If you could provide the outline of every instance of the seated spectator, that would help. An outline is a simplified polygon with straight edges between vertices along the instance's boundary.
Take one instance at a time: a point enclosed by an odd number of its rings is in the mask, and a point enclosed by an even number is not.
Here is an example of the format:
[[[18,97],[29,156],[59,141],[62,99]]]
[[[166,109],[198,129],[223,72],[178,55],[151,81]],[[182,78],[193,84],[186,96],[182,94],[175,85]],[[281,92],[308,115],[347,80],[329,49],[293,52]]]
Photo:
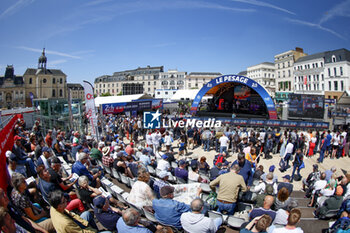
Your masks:
[[[260,183],[251,190],[252,192],[260,194],[264,193],[267,186],[272,186],[274,190],[273,194],[275,195],[277,192],[277,185],[274,181],[273,183],[273,173],[268,173],[266,177],[266,181],[260,181]]]
[[[256,217],[261,216],[265,214],[267,214],[272,218],[272,222],[275,218],[276,214],[276,212],[271,209],[271,208],[274,203],[274,197],[269,195],[267,195],[264,200],[263,207],[259,208],[253,208],[249,215],[250,220],[254,219]]]
[[[285,208],[290,203],[291,199],[289,195],[289,193],[286,187],[284,187],[280,189],[277,194],[277,198],[275,200],[274,205],[274,209],[277,210],[281,208]]]
[[[50,214],[53,221],[52,222],[55,229],[58,233],[67,233],[84,232],[88,233],[97,232],[97,227],[94,221],[92,214],[88,211],[83,212],[80,216],[74,213],[67,210],[66,209],[67,204],[66,199],[61,191],[55,191],[50,194],[49,200],[50,206]]]
[[[341,206],[343,201],[342,191],[341,189],[337,189],[340,190],[336,192],[335,195],[333,195],[324,200],[322,203],[319,203],[319,207],[316,209],[315,214],[318,218],[324,218],[327,212],[331,210],[336,210],[340,209]]]
[[[79,191],[80,199],[86,204],[92,204],[94,198],[102,194],[102,193],[99,189],[89,186],[89,181],[87,177],[85,176],[80,176],[78,180],[79,188],[78,193]]]
[[[16,223],[31,233],[42,232],[47,233],[47,230],[44,229],[36,223],[32,221],[26,217],[21,214],[17,207],[12,204],[3,189],[0,188],[0,206],[4,208],[10,215],[12,219],[14,219]]]
[[[330,170],[326,170],[324,173],[326,174],[326,178],[325,178],[327,182],[331,179],[333,174],[335,174],[336,170],[337,171],[336,167],[332,167]]]
[[[109,168],[111,168],[113,165],[114,160],[110,154],[110,148],[109,146],[102,148],[102,155],[103,153],[102,161],[103,165]]]
[[[50,180],[51,176],[47,169],[46,169],[44,165],[38,165],[37,168],[37,173],[39,176],[38,186],[44,199],[47,201],[48,201],[48,199],[49,193],[59,188],[54,185],[56,184],[51,183]]]
[[[254,173],[253,178],[254,180],[258,180],[263,179],[261,178],[264,173],[264,167],[261,165],[259,165],[256,169]]]
[[[310,207],[314,206],[315,202],[315,198],[318,197],[318,196],[320,192],[327,184],[326,178],[326,174],[323,172],[321,175],[320,180],[316,181],[313,188],[312,193],[311,199],[309,204],[307,205]]]
[[[132,232],[139,233],[152,233],[152,231],[145,227],[140,225],[139,224],[141,217],[139,212],[134,209],[130,208],[123,212],[122,218],[120,218],[118,219],[116,227],[118,232],[127,232],[134,233]]]
[[[50,165],[50,167],[48,170],[51,176],[49,181],[55,185],[57,189],[61,189],[61,191],[66,192],[72,192],[70,195],[75,195],[73,194],[72,190],[73,185],[79,180],[77,178],[74,182],[70,183],[67,185],[64,183],[68,180],[71,179],[73,174],[65,178],[62,177],[60,173],[61,169],[61,160],[56,157],[51,157],[49,161]]]
[[[113,166],[118,172],[128,177],[133,178],[135,178],[134,177],[130,169],[126,164],[127,160],[126,156],[122,155],[118,156],[119,157],[115,158]]]
[[[272,221],[271,217],[269,215],[265,214],[264,215],[256,217],[252,220],[249,223],[246,227],[240,230],[240,233],[249,233],[262,232],[266,232]]]
[[[285,227],[281,228],[276,228],[272,230],[272,233],[289,233],[287,232],[294,233],[303,233],[303,231],[301,228],[297,227],[296,226],[298,222],[299,222],[301,217],[301,213],[300,210],[295,208],[290,211],[290,213],[288,217],[287,224]]]
[[[133,142],[129,142],[131,143],[125,148],[125,152],[130,156],[135,154],[134,147],[134,143]]]
[[[22,138],[16,135],[14,138],[15,143],[13,146],[12,152],[16,155],[17,160],[17,164],[24,165],[24,164],[28,166],[30,170],[26,172],[30,173],[27,175],[36,177],[36,172],[34,163],[31,157],[31,154],[27,155],[23,149],[23,147],[21,143]]]
[[[161,199],[154,199],[153,202],[153,208],[155,212],[155,216],[158,221],[162,224],[172,226],[178,229],[182,228],[180,220],[182,214],[190,211],[190,206],[187,205],[181,202],[180,202],[173,200],[174,196],[174,187],[170,186],[165,186],[160,189],[160,191]]]
[[[248,187],[252,186],[253,179],[252,166],[250,162],[249,161],[245,159],[245,157],[244,153],[239,153],[238,155],[238,159],[235,161],[233,163],[231,167],[237,164],[238,165],[239,165],[240,169],[239,176],[240,174],[243,178],[245,182]]]
[[[6,154],[6,156],[8,160],[8,164],[7,169],[9,173],[10,177],[11,177],[14,172],[20,173],[21,174],[25,176],[27,175],[26,172],[26,167],[22,165],[23,166],[17,166],[17,157],[11,151],[7,151]]]
[[[238,195],[239,191],[246,192],[247,188],[244,181],[242,176],[238,175],[240,168],[237,164],[231,167],[231,171],[225,174],[219,176],[214,180],[209,183],[211,190],[215,190],[217,185],[219,185],[219,191],[217,197],[217,204],[219,208],[218,211],[222,213],[225,211],[229,215],[233,215],[235,210]]]
[[[274,192],[273,186],[268,186],[265,188],[265,192],[261,194],[259,194],[254,198],[255,203],[254,207],[260,208],[258,207],[263,207],[265,198],[268,194],[269,195],[273,196],[273,192]]]
[[[0,226],[1,232],[6,233],[26,233],[27,231],[19,225],[17,225],[15,221],[10,215],[4,207],[0,207]]]
[[[133,177],[137,177],[138,173],[139,165],[141,163],[141,167],[142,165],[142,163],[140,162],[137,162],[134,160],[133,156],[128,156],[127,159],[127,164],[129,165],[127,165],[131,172]]]
[[[88,161],[88,156],[86,153],[82,152],[80,153],[79,154],[78,161],[75,162],[72,166],[72,173],[76,173],[79,176],[87,176],[89,180],[89,184],[93,187],[99,188],[101,184],[100,181],[101,171],[99,171],[93,175],[92,174],[86,167],[85,165]]]
[[[226,152],[222,152],[224,153],[221,153],[215,156],[213,162],[214,165],[217,165],[217,163],[222,163],[224,165],[228,166],[229,164],[230,163],[226,160],[227,156]]]
[[[146,166],[147,168],[147,166],[152,164],[152,161],[149,155],[148,156],[149,152],[149,151],[145,149],[143,149],[139,156],[139,161],[143,163],[145,167]],[[153,161],[154,163],[154,160]]]
[[[210,179],[211,181],[217,178],[218,177],[222,167],[222,163],[217,163],[217,165],[214,165],[210,170]]]
[[[128,201],[129,202],[140,208],[142,208],[145,206],[152,206],[152,201],[154,198],[152,190],[148,184],[148,183],[150,179],[150,174],[144,169],[140,169],[138,173],[138,179],[133,186],[127,199]]]
[[[202,156],[200,159],[199,166],[199,171],[204,173],[206,174],[208,173],[210,169],[209,165],[206,161],[206,157]]]
[[[167,181],[169,177],[172,174],[169,172],[161,171],[158,175],[158,176],[160,179],[159,180],[155,180],[153,184],[153,189],[156,194],[157,198],[160,198],[160,189],[165,186],[169,186],[170,185]]]
[[[298,205],[299,204],[295,201],[293,200],[289,202],[288,205],[283,208],[278,209],[276,212],[276,216],[273,222],[273,225],[283,225],[283,226],[287,225],[288,221],[287,220],[291,210],[297,207]]]
[[[158,161],[157,169],[161,170],[162,171],[170,171],[171,168],[169,163],[168,160],[167,162],[168,156],[164,154],[163,156],[162,154],[162,159]]]
[[[272,173],[273,175],[273,182],[276,183],[278,182],[278,177],[275,173],[274,175],[275,167],[276,166],[272,165],[269,167],[269,173]],[[268,173],[263,173],[261,177],[263,181],[266,181],[266,177]]]
[[[205,183],[208,181],[204,179],[198,174],[198,165],[194,165],[190,167],[193,169],[189,171],[188,174],[188,179],[194,182],[201,182]]]
[[[322,206],[325,200],[329,198],[329,197],[334,195],[335,193],[336,187],[335,189],[336,183],[337,182],[333,179],[330,179],[330,180],[326,186],[322,189],[320,190],[319,195],[317,198],[317,200],[318,206]]]
[[[291,177],[288,175],[286,175],[281,178],[283,178],[283,182],[281,182],[279,183],[277,188],[277,192],[283,188],[283,187],[287,188],[287,189],[289,193],[290,196],[293,190],[293,184],[290,183],[290,181]]]
[[[180,160],[179,163],[179,167],[177,168],[175,168],[175,176],[184,180],[187,182],[188,178],[188,171],[186,169],[186,162],[184,160]]]
[[[319,170],[318,166],[319,165],[315,164],[313,166],[313,172],[310,173],[306,179],[303,179],[303,190],[307,191],[306,190],[306,188],[308,188],[313,187],[314,183],[318,180],[320,179],[321,173]]]
[[[11,193],[11,199],[13,204],[17,209],[21,215],[25,215],[31,220],[37,223],[44,229],[48,231],[53,231],[53,227],[51,219],[48,218],[48,213],[37,204],[34,205],[31,201],[26,191],[27,187],[26,181],[24,176],[18,173],[13,173],[11,180],[14,187]]]
[[[96,142],[93,142],[93,147],[90,152],[90,157],[94,160],[102,161],[102,156],[103,156],[102,152],[103,144],[101,150],[98,149],[98,145],[100,145]]]
[[[330,232],[338,232],[340,233],[342,229],[344,233],[345,231],[346,233],[345,229],[346,231],[350,225],[350,221],[349,214],[347,211],[342,211],[344,212],[341,212],[340,218],[337,219],[333,224],[330,229]]]
[[[62,135],[58,135],[57,138],[57,140],[55,144],[54,145],[54,150],[57,156],[61,156],[65,159],[64,160],[68,162],[67,151],[66,146],[65,148],[65,144],[63,140],[63,136]]]
[[[202,213],[204,204],[203,200],[199,199],[194,199],[191,203],[191,208],[192,212],[186,212],[182,214],[180,219],[182,227],[186,232],[193,233],[200,232],[215,233],[218,229],[222,223],[222,218],[217,218],[213,220],[213,219],[206,217]]]
[[[48,159],[52,156],[51,149],[48,147],[43,147],[42,149],[42,153],[43,153],[39,158],[37,161],[37,165],[44,165],[47,170],[50,167],[48,161]]]
[[[114,207],[110,206],[108,199],[102,196],[98,196],[93,200],[94,208],[94,212],[95,216],[98,220],[107,230],[112,231],[116,231],[116,225],[119,218],[121,217],[122,213],[119,209]]]

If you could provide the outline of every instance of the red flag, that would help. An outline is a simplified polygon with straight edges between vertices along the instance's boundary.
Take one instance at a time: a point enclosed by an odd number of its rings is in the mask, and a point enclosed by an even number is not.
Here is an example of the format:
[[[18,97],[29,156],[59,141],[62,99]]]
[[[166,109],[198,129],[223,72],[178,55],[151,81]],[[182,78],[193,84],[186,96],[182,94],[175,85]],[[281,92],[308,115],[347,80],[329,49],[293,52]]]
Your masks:
[[[304,85],[307,85],[307,76],[304,76]]]

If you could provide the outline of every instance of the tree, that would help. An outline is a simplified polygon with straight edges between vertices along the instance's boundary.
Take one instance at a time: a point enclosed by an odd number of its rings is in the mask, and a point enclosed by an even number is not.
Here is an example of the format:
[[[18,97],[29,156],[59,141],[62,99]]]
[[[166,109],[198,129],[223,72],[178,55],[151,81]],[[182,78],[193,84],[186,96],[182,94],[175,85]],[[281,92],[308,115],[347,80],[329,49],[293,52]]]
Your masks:
[[[113,96],[108,92],[106,93],[102,93],[101,96]]]
[[[116,95],[119,96],[123,95],[122,91],[121,91]]]

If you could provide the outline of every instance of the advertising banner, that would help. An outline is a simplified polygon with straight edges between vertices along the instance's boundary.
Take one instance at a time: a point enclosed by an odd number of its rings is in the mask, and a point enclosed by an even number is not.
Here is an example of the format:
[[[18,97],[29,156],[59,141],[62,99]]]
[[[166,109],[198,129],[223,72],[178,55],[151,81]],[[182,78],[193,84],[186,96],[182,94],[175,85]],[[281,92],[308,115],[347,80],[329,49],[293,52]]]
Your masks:
[[[148,110],[152,108],[152,101],[139,101],[137,102],[130,102],[118,103],[102,104],[102,110],[103,114],[114,114],[118,113],[127,112],[131,111],[131,112],[135,111]]]
[[[87,81],[83,81],[84,92],[85,96],[85,103],[87,116],[91,125],[92,131],[92,137],[97,138],[97,118],[95,109],[95,105],[94,98],[93,89],[92,85],[88,82]]]
[[[22,114],[17,114],[13,116],[13,117],[9,122],[0,132],[1,137],[0,138],[0,168],[3,172],[0,178],[0,187],[4,190],[6,190],[9,182],[10,182],[6,164],[6,151],[11,150],[14,144],[14,128],[18,119],[22,119],[23,118]]]

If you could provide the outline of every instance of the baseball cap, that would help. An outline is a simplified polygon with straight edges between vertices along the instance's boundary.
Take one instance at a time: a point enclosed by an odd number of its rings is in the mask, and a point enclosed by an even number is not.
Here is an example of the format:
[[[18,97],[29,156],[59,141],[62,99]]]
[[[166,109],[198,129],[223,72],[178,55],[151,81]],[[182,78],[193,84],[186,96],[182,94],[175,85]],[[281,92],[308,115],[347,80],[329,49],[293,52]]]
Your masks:
[[[290,175],[286,175],[282,177],[282,178],[290,180],[291,179]]]
[[[85,152],[83,153],[90,154],[90,152],[88,148],[86,148],[82,151]]]
[[[274,172],[275,168],[274,164],[273,166],[272,164],[269,168],[269,172]]]
[[[102,209],[105,204],[106,200],[106,198],[102,196],[97,196],[99,197],[94,198],[93,203],[95,207],[95,208]]]
[[[14,141],[21,140],[22,138],[20,136],[16,135],[14,138]]]
[[[150,152],[146,149],[143,149],[142,153],[145,154],[149,153]]]
[[[78,145],[77,148],[78,151],[84,148],[83,147],[82,145]]]
[[[167,176],[170,176],[171,173],[170,172],[162,171],[157,175],[161,178],[163,178]]]
[[[160,190],[160,195],[163,197],[168,195],[169,194],[173,193],[174,191],[174,187],[170,186],[163,186]]]
[[[131,141],[130,146],[133,146],[135,144],[132,142]]]
[[[187,163],[183,160],[180,160],[179,163],[179,165],[183,165]]]
[[[42,152],[50,152],[52,150],[50,148],[45,146],[45,147],[42,148]]]
[[[164,159],[168,159],[168,157],[165,153],[164,155],[162,155],[163,160]]]

